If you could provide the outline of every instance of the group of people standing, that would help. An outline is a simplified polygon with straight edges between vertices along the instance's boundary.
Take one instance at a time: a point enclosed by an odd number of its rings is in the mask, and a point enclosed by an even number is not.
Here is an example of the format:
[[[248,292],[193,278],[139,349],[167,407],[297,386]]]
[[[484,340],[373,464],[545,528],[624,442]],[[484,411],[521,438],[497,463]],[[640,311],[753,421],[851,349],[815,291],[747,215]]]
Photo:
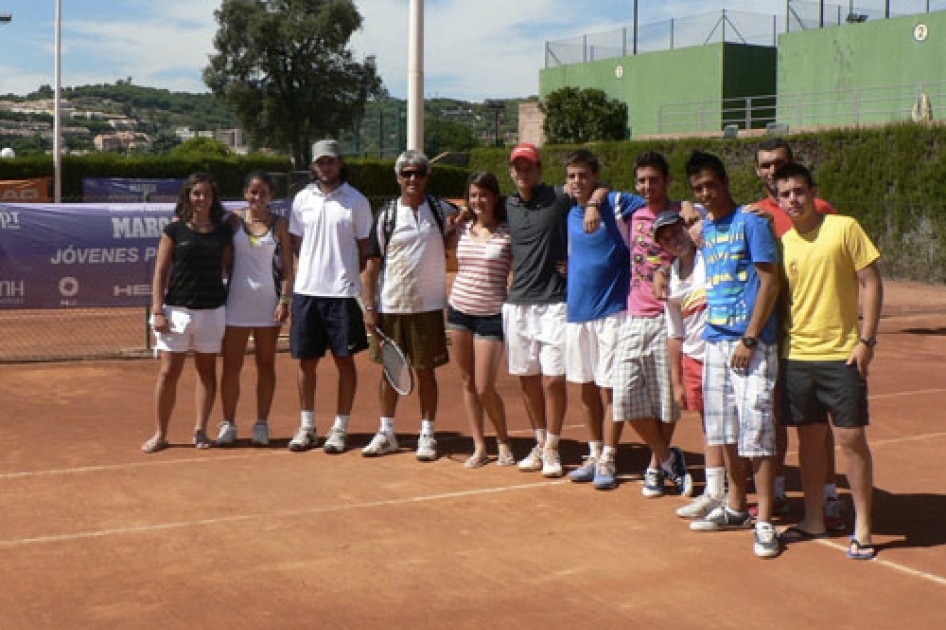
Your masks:
[[[271,212],[272,183],[264,173],[250,174],[244,191],[248,207],[225,216],[212,180],[204,174],[190,177],[161,240],[154,278],[151,320],[162,359],[156,391],[157,430],[141,448],[148,454],[166,448],[168,424],[187,350],[194,350],[197,373],[195,447],[210,447],[207,426],[216,393],[216,354],[224,353],[221,394],[224,417],[215,441],[220,446],[235,442],[239,376],[249,337],[253,335],[258,375],[253,443],[269,443],[268,417],[275,387],[274,360],[279,329],[291,313],[290,347],[298,366],[300,425],[288,447],[297,452],[318,446],[314,407],[318,364],[330,349],[339,376],[335,419],[322,444],[328,454],[347,449],[348,424],[357,388],[356,354],[366,349],[380,362],[379,329],[404,350],[417,377],[421,417],[415,458],[430,462],[438,457],[435,433],[439,393],[435,369],[449,362],[447,336],[459,371],[475,449],[464,465],[475,469],[490,462],[483,430],[488,416],[496,434],[498,464],[555,478],[565,474],[558,449],[567,407],[567,382],[576,383],[588,436],[588,454],[568,478],[604,490],[616,487],[615,454],[627,422],[653,453],[642,484],[645,497],[664,496],[668,481],[685,497],[695,488],[682,450],[671,444],[683,408],[699,411],[705,429],[706,484],[702,495],[676,512],[697,532],[753,527],[755,555],[778,556],[783,543],[823,536],[844,526],[834,482],[834,433],[845,455],[856,515],[849,557],[873,558],[870,525],[871,462],[864,429],[868,423],[866,377],[873,354],[882,296],[876,249],[854,220],[837,214],[818,199],[810,171],[794,162],[787,142],[771,141],[758,149],[756,165],[770,196],[746,208],[733,201],[725,168],[717,156],[695,151],[685,171],[698,205],[670,201],[670,167],[662,154],[647,152],[634,162],[636,193],[618,192],[599,181],[600,166],[595,154],[581,148],[565,157],[565,186],[543,184],[541,152],[531,144],[519,144],[510,154],[509,173],[517,192],[503,198],[496,175],[481,171],[469,177],[463,208],[426,193],[432,165],[419,151],[404,151],[393,166],[401,194],[374,216],[365,197],[348,184],[344,158],[336,141],[322,140],[314,148],[311,183],[294,197],[288,221]],[[780,533],[770,523],[786,504],[781,464],[786,450],[785,426],[798,426],[806,513],[803,521]],[[510,374],[517,376],[536,443],[518,463],[510,447],[504,404],[495,387],[504,352]],[[380,377],[380,426],[361,454],[373,458],[399,451],[394,422],[399,394]],[[448,296],[444,259],[455,245],[459,269]],[[751,470],[758,500],[754,513],[746,505]]]

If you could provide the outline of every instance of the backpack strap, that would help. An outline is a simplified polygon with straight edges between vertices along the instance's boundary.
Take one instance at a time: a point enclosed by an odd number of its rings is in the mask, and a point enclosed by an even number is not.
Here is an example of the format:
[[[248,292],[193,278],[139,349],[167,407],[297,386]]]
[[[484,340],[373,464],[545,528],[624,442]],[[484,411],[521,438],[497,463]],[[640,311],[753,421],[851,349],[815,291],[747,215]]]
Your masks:
[[[445,215],[441,204],[439,198],[427,194],[426,200],[438,225],[441,235],[445,235]]]

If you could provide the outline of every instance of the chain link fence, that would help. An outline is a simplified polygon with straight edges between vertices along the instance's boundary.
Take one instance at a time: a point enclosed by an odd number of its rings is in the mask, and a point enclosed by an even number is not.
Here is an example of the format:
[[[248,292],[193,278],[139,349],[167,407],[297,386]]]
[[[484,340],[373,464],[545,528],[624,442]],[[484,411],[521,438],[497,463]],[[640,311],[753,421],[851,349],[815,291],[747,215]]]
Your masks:
[[[855,22],[882,19],[888,16],[885,3],[881,0],[872,2],[848,2],[825,4],[810,1],[788,2],[786,14],[772,15],[726,10],[638,25],[636,36],[632,28],[627,27],[548,42],[545,47],[545,67],[550,68],[652,52],[665,51],[722,42],[775,47],[780,33],[803,30],[809,30]],[[892,7],[889,14],[891,18],[946,10],[946,0],[898,0]]]

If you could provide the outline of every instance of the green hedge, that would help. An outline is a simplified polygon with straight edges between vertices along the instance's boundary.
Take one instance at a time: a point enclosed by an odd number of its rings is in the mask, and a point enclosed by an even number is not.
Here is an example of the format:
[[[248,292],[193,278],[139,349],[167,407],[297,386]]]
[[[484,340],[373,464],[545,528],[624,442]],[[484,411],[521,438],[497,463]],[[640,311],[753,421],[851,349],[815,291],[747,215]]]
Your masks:
[[[813,169],[822,197],[834,204],[840,212],[857,217],[882,251],[885,275],[929,282],[946,283],[946,126],[907,123],[880,127],[790,135],[797,159]],[[727,166],[734,198],[741,203],[763,198],[765,192],[754,172],[754,151],[761,138],[732,138],[697,138],[596,143],[589,146],[601,159],[603,178],[619,190],[634,190],[633,162],[638,154],[653,149],[667,155],[674,179],[670,193],[676,198],[691,198],[684,174],[684,163],[695,148],[719,154]],[[63,197],[68,200],[81,200],[81,177],[184,177],[198,170],[212,172],[219,181],[224,197],[232,199],[242,198],[242,180],[249,171],[290,172],[290,159],[263,155],[193,158],[151,157],[125,157],[114,154],[63,157]],[[461,197],[469,171],[490,170],[497,174],[507,194],[514,189],[508,174],[508,149],[477,149],[472,152],[470,169],[436,164],[428,186],[431,193],[447,197]],[[371,199],[375,207],[399,193],[391,161],[349,160],[351,183]],[[51,158],[47,156],[0,160],[0,179],[20,179],[52,175]],[[561,183],[564,179],[563,158],[574,146],[547,146],[542,149],[546,182]]]
[[[790,135],[787,139],[792,143],[797,160],[812,168],[821,196],[831,202],[842,213],[856,217],[875,241],[882,252],[882,267],[886,276],[936,283],[946,282],[946,126],[907,123],[878,127]],[[693,150],[700,149],[720,155],[727,167],[734,198],[741,203],[761,199],[766,192],[754,172],[754,154],[761,137],[732,139],[716,138],[697,138],[597,143],[588,145],[602,161],[602,178],[621,190],[634,190],[633,162],[638,154],[650,150],[662,151],[670,163],[673,180],[671,194],[676,198],[691,198],[684,171],[685,163]],[[471,168],[489,170],[499,174],[506,192],[512,192],[513,186],[508,174],[508,150],[477,150],[472,155]],[[547,146],[542,148],[545,180],[550,183],[564,182],[563,158],[574,146]]]

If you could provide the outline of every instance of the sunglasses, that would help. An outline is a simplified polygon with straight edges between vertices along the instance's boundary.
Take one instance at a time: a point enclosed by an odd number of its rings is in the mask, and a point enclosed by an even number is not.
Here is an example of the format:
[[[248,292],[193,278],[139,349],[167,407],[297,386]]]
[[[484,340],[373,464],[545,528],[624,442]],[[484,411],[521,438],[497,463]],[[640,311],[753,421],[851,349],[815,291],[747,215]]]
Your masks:
[[[418,169],[414,170],[400,170],[400,177],[404,179],[419,178],[423,178],[427,176],[427,171],[424,169]]]

